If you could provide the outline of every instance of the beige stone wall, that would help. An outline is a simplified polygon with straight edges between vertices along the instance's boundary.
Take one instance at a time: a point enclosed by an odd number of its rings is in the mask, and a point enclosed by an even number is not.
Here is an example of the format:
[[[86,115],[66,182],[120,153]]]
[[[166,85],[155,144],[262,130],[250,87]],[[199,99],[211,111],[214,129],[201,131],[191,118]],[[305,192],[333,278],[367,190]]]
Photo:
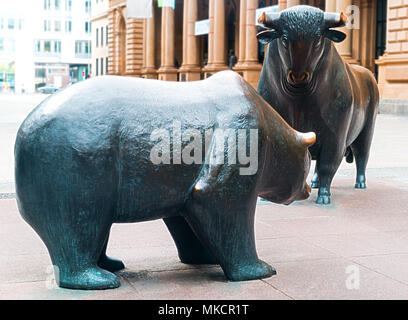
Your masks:
[[[408,100],[408,0],[388,0],[388,10],[387,15],[388,19],[387,28],[387,45],[385,54],[381,58],[376,61],[379,67],[379,85],[381,97],[384,99],[391,99]]]

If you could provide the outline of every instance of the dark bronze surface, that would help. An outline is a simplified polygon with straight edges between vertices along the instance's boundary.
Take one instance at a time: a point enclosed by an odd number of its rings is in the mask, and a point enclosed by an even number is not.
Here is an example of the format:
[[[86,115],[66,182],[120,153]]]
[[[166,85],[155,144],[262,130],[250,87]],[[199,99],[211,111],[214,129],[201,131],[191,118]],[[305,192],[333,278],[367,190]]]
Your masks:
[[[113,272],[124,267],[122,262],[106,257],[105,252],[112,223],[145,221],[163,218],[175,242],[182,262],[191,264],[219,263],[228,279],[235,280],[259,279],[274,275],[275,269],[258,259],[255,246],[254,229],[254,214],[258,195],[274,202],[288,204],[308,197],[311,189],[305,182],[310,166],[311,158],[307,148],[315,142],[314,133],[302,134],[292,129],[258,93],[236,73],[225,70],[204,81],[176,83],[125,77],[105,76],[84,81],[69,87],[50,97],[35,108],[20,127],[15,144],[15,172],[17,201],[22,216],[40,236],[48,248],[52,261],[59,271],[59,285],[66,288],[101,289],[118,287],[121,283]],[[208,152],[202,151],[204,159],[203,163],[159,164],[152,163],[150,153],[156,142],[151,140],[151,134],[156,129],[172,130],[175,120],[179,121],[183,130],[196,129],[203,134],[206,129],[245,129],[248,137],[251,128],[258,131],[257,171],[249,175],[241,175],[241,164],[214,164],[216,132],[210,137]],[[228,143],[227,152],[235,152]]]
[[[342,42],[347,35],[331,28],[344,26],[347,18],[343,13],[328,13],[310,6],[295,6],[278,13],[262,15],[259,20],[265,28],[257,35],[262,44],[269,43],[257,91],[295,129],[303,132],[314,131],[317,135],[317,143],[310,149],[313,159],[317,160],[315,173],[311,187],[319,188],[317,204],[330,204],[330,184],[343,158],[346,154],[348,163],[355,157],[357,172],[355,188],[366,188],[366,179],[365,174],[379,102],[379,94],[376,82],[370,71],[362,67],[346,63],[338,53],[332,42]]]

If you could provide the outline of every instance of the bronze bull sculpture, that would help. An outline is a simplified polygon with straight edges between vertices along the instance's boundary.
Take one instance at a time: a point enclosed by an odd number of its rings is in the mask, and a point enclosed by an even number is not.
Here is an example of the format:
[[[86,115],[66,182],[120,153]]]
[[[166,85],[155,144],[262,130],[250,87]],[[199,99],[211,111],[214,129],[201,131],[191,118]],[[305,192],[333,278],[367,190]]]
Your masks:
[[[192,264],[219,263],[227,278],[233,280],[244,280],[266,278],[276,273],[272,267],[258,259],[255,246],[254,215],[258,195],[273,202],[287,204],[310,196],[310,188],[305,181],[310,167],[311,157],[308,149],[315,141],[315,133],[303,134],[293,130],[255,90],[238,75],[230,71],[217,73],[208,80],[185,83],[176,83],[126,77],[104,76],[80,82],[53,95],[36,107],[19,128],[15,145],[15,171],[17,200],[21,215],[39,235],[48,249],[52,262],[59,270],[58,282],[61,287],[85,289],[117,288],[121,283],[113,272],[124,268],[123,262],[105,256],[111,224],[163,219],[175,241],[181,262]],[[244,144],[242,158],[256,149],[255,157],[244,166],[237,161],[223,162],[227,156],[233,160]],[[228,131],[242,133],[226,143],[221,133]],[[168,131],[175,132],[170,147]],[[207,148],[201,148],[204,141],[208,142]],[[255,139],[246,143],[252,135]]]
[[[301,131],[314,131],[317,135],[317,142],[310,150],[313,160],[317,160],[315,173],[312,182],[312,188],[319,188],[317,204],[330,204],[330,188],[332,180],[345,154],[348,162],[352,162],[355,156],[357,171],[355,188],[366,188],[366,170],[379,102],[379,94],[376,81],[370,71],[362,67],[346,63],[338,53],[332,42],[342,42],[347,35],[333,28],[344,26],[347,20],[345,14],[328,13],[310,6],[295,6],[278,13],[263,14],[259,20],[265,29],[257,35],[262,44],[269,44],[258,87],[258,93],[295,129]]]

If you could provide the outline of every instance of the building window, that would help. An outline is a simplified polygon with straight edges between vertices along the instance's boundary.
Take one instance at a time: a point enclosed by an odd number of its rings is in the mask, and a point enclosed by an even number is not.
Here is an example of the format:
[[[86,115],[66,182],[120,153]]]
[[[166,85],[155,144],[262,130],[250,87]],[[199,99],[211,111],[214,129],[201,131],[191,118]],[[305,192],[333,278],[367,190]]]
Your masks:
[[[96,76],[98,76],[99,64],[99,60],[100,59],[96,58],[96,71],[95,69],[96,73]]]
[[[59,21],[54,21],[54,31],[56,32],[60,32],[61,30],[61,22]]]
[[[106,72],[105,72],[107,75],[108,71],[108,57],[106,57],[105,60],[105,64]]]
[[[103,67],[103,63],[104,59],[102,57],[100,60],[101,67],[100,65],[101,75],[103,75],[104,71]]]
[[[86,13],[90,13],[91,4],[90,0],[86,0],[85,3],[85,11]]]
[[[106,34],[106,41],[105,42],[107,46],[108,44],[108,26],[107,24],[105,28]]]
[[[51,31],[51,21],[49,20],[44,20],[44,30],[45,32],[50,31]]]
[[[4,28],[4,18],[0,18],[0,29],[3,30]]]
[[[103,27],[101,27],[101,46],[103,46],[103,37],[104,39]]]
[[[8,19],[8,28],[9,30],[13,30],[14,28],[14,19]]]
[[[59,40],[55,40],[54,43],[54,52],[57,53],[61,53],[61,41]]]
[[[44,52],[47,53],[51,53],[51,41],[45,40],[44,43]]]
[[[44,10],[50,10],[51,8],[51,0],[44,0]]]
[[[4,51],[4,38],[0,38],[0,52]]]
[[[70,33],[72,30],[72,21],[68,20],[69,21],[65,21],[65,32]]]
[[[71,11],[72,9],[72,0],[65,0],[65,11]]]
[[[79,40],[75,41],[75,53],[77,58],[89,58],[90,54],[90,41],[86,40]]]
[[[35,53],[40,53],[41,51],[41,41],[39,40],[35,40],[34,45],[34,49]]]
[[[99,30],[100,29],[96,28],[96,47],[100,46],[99,45]]]
[[[89,22],[85,22],[85,33],[90,33],[91,31],[91,23]]]
[[[54,5],[55,10],[60,10],[60,0],[55,0]]]
[[[19,19],[19,30],[22,30],[22,19]]]

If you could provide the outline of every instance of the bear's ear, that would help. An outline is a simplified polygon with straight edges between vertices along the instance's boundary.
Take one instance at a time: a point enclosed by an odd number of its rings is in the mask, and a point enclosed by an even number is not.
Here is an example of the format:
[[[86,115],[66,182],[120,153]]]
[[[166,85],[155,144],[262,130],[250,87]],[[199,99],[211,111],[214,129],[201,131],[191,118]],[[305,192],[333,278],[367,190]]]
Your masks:
[[[268,29],[258,33],[257,36],[258,39],[261,44],[265,45],[271,42],[275,39],[280,37],[280,33],[273,29]]]
[[[340,31],[336,30],[329,29],[324,32],[324,36],[331,40],[335,42],[341,42],[345,40],[346,36],[346,34]]]

